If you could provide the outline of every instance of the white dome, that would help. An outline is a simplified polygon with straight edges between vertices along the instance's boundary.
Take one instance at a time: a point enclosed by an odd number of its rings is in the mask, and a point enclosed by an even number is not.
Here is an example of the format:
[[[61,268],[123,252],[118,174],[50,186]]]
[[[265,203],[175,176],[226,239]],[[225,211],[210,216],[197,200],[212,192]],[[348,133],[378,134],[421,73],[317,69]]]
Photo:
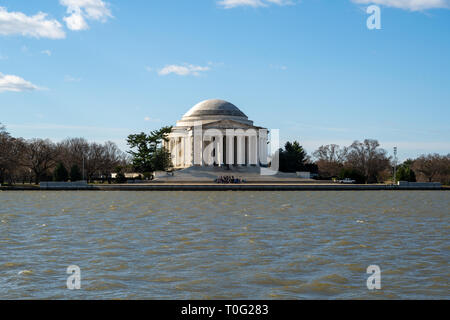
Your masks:
[[[248,118],[241,110],[231,103],[223,100],[217,99],[212,99],[203,101],[197,104],[193,107],[184,115],[180,121],[177,121],[177,126],[184,127],[188,126],[192,126],[196,123],[201,122],[202,124],[206,124],[218,121],[226,120],[230,120],[239,122],[248,125],[253,125],[253,121],[250,121]]]
[[[224,116],[241,117],[247,119],[248,118],[241,110],[231,103],[223,100],[217,99],[203,101],[197,104],[188,111],[183,117],[184,121],[188,118],[201,118],[205,116]]]

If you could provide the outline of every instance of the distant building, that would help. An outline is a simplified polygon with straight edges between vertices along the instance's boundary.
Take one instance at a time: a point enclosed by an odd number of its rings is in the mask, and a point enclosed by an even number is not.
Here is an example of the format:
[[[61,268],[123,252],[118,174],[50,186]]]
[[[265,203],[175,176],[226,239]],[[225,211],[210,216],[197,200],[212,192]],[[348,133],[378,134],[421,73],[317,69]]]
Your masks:
[[[141,173],[125,173],[124,175],[126,179],[135,179],[143,176],[142,175]],[[111,176],[112,179],[116,179],[118,174],[116,173],[112,173]]]

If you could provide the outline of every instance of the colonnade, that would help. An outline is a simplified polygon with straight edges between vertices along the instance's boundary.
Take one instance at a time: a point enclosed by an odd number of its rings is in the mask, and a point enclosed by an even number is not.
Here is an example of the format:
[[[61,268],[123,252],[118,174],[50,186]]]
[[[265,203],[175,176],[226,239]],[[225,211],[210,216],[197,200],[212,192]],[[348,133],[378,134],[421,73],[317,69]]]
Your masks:
[[[225,134],[222,130],[208,130],[204,133],[195,135],[192,131],[183,133],[172,133],[169,137],[169,141],[165,143],[165,147],[170,151],[174,168],[183,168],[193,166],[222,166],[226,165],[245,166],[254,166],[267,165],[267,130],[250,130],[237,132],[234,130],[226,130]]]

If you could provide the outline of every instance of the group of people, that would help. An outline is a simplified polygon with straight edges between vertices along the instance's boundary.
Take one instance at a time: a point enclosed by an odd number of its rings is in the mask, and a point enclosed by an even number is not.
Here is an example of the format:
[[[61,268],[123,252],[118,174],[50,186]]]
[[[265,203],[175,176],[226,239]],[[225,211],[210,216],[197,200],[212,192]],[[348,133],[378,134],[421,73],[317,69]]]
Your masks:
[[[216,183],[227,184],[239,184],[245,182],[244,180],[239,178],[235,178],[234,176],[219,176],[215,181]]]

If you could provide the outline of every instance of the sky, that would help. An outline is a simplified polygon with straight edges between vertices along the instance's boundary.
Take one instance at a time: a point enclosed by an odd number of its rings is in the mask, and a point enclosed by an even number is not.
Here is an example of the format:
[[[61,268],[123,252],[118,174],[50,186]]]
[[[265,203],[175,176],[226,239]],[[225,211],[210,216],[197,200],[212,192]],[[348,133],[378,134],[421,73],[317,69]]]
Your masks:
[[[84,137],[91,141],[114,141],[125,151],[128,134],[154,130],[167,125],[173,125],[195,104],[206,99],[224,99],[236,105],[257,125],[280,130],[281,142],[299,140],[310,154],[321,145],[332,143],[348,147],[354,140],[377,139],[389,153],[397,145],[400,159],[413,158],[425,153],[450,154],[450,0],[145,0],[0,0],[0,121],[13,136],[28,138],[49,138],[57,142],[68,137]],[[381,29],[369,29],[367,8],[375,3],[380,9]]]

